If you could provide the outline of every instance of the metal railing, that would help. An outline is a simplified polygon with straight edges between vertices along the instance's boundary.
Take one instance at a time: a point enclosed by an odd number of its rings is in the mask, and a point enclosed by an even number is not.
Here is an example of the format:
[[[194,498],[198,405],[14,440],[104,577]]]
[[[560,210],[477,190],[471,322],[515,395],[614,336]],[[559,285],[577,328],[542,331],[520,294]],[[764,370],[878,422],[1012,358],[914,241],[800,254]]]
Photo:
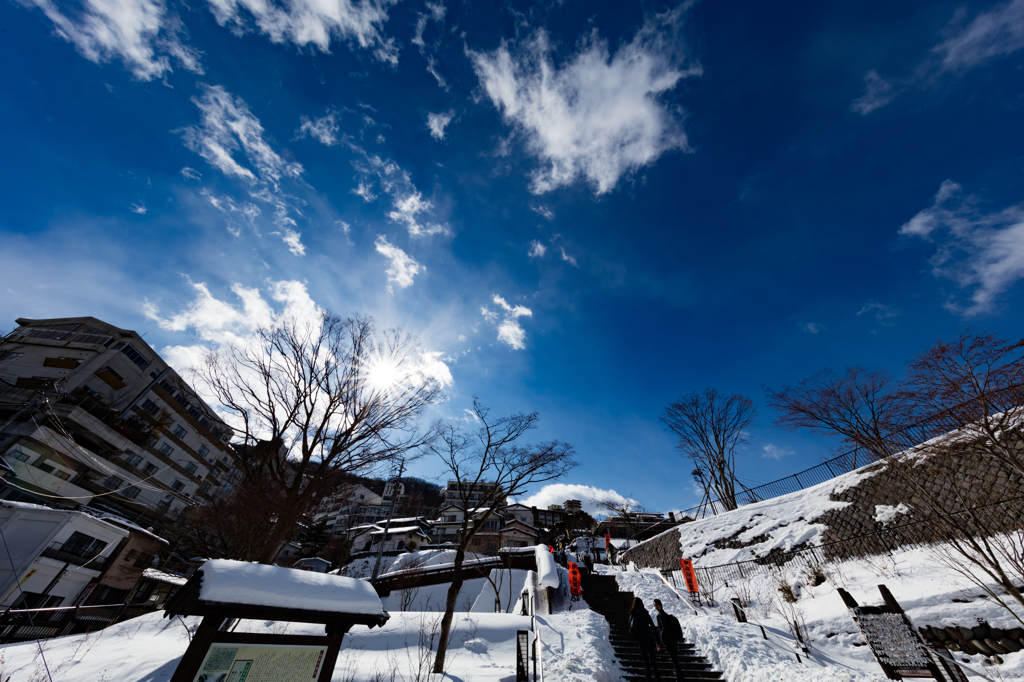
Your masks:
[[[91,554],[84,554],[67,548],[67,543],[54,542],[42,550],[41,555],[47,558],[72,564],[76,566],[83,567],[98,571],[102,571],[106,562],[110,558],[101,556],[102,551],[105,547]]]
[[[122,620],[136,617],[155,610],[152,605],[131,605],[123,603],[109,605],[57,607],[36,609],[7,609],[0,612],[0,644],[4,644],[83,633],[102,629]]]
[[[952,512],[939,519],[928,517],[862,535],[785,552],[772,552],[763,557],[750,560],[694,569],[701,590],[711,591],[729,581],[744,580],[759,575],[773,572],[794,561],[801,561],[806,569],[823,566],[833,562],[856,557],[888,555],[899,549],[913,549],[948,540],[952,523],[960,536],[989,536],[993,534],[1024,529],[1024,497],[1017,497],[991,504]],[[681,570],[661,571],[677,587],[686,587]]]
[[[1024,410],[1021,400],[1024,395],[1024,385],[1013,385],[985,395],[983,404],[977,400],[964,403],[894,431],[879,439],[877,445],[887,456],[915,448],[932,439],[955,430],[972,412],[977,412],[976,419],[981,419],[983,411],[991,414],[1013,410]],[[859,446],[800,472],[751,488],[736,492],[736,502],[741,506],[770,499],[818,485],[846,473],[880,460],[877,454],[865,447]],[[728,507],[718,498],[682,511],[681,514],[692,519],[704,518],[729,511]]]

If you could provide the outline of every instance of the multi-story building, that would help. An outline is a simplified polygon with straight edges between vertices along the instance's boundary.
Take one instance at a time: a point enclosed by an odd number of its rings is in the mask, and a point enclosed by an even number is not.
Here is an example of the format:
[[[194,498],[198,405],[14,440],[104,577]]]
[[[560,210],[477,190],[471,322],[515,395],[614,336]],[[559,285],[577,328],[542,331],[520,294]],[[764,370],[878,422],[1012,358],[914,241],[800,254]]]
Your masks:
[[[493,495],[496,484],[487,482],[470,483],[449,480],[444,491],[444,504],[457,504],[471,509],[481,504]],[[506,505],[506,500],[503,495],[496,506],[502,506]]]
[[[313,519],[314,523],[325,522],[329,533],[334,537],[345,535],[349,529],[363,525],[372,524],[386,517],[388,507],[382,504],[382,497],[363,485],[347,486],[339,492],[321,498]]]
[[[229,490],[235,462],[230,442],[233,432],[185,381],[134,331],[124,330],[89,316],[41,320],[17,319],[18,327],[0,342],[0,455],[13,470],[1,485],[0,499],[20,500],[68,507],[87,506],[121,515],[143,526],[172,524],[187,506],[206,503]]]

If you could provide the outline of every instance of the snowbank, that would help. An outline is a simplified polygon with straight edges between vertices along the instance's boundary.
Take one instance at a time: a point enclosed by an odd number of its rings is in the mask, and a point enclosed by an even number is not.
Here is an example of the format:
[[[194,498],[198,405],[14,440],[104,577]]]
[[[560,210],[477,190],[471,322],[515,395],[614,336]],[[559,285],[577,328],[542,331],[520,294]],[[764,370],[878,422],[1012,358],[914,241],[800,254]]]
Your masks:
[[[560,586],[560,580],[558,574],[557,566],[551,553],[546,545],[537,545],[535,551],[538,579],[538,585],[543,588],[547,587],[556,588]]]
[[[209,560],[200,569],[203,574],[198,598],[209,602],[245,604],[322,611],[332,611],[369,615],[383,615],[381,601],[369,582],[334,575],[231,560]]]

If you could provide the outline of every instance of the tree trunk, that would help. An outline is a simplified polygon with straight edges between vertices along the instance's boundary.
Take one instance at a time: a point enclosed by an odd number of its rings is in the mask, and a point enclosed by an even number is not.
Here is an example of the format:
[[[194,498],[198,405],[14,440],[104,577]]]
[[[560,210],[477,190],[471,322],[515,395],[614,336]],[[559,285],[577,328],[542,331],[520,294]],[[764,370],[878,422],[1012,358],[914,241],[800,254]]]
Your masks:
[[[432,673],[439,674],[444,673],[445,660],[453,617],[459,593],[463,584],[461,572],[466,547],[470,539],[461,540],[457,549],[453,567],[453,581],[447,592],[445,610],[441,622],[436,654]],[[461,536],[466,537],[465,527]]]

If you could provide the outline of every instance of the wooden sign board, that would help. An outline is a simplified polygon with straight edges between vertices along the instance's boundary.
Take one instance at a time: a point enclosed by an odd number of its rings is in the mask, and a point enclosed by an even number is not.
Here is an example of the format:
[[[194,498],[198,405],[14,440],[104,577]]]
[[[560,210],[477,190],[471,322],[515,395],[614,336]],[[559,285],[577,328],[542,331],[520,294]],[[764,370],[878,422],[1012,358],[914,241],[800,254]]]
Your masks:
[[[880,666],[889,679],[900,680],[906,678],[931,678],[945,682],[969,682],[959,667],[945,659],[926,645],[915,627],[884,584],[878,586],[884,601],[884,606],[859,606],[850,594],[841,588],[837,590],[851,612],[852,618],[874,654]]]
[[[284,682],[306,682],[317,679],[328,654],[328,646],[264,645],[222,645],[214,644],[210,649],[194,682],[260,682],[264,680]]]

